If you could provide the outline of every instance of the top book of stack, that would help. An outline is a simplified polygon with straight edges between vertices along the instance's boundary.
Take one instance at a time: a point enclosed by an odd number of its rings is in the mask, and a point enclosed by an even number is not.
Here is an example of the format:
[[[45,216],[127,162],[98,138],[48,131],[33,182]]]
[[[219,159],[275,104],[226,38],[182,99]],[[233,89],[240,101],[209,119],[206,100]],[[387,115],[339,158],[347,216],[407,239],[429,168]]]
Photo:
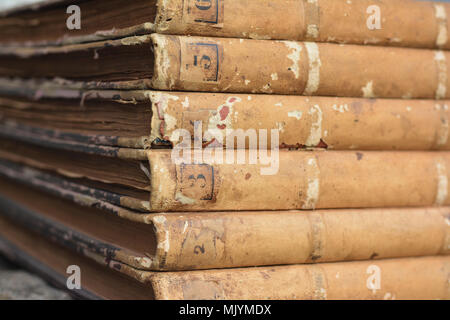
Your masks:
[[[450,45],[448,41],[450,5],[444,3],[407,0],[357,0],[249,0],[245,1],[229,0],[91,0],[42,0],[1,12],[0,43],[4,45],[40,45],[82,43],[152,33],[222,37],[327,42],[422,48],[432,48],[449,49]],[[80,9],[82,16],[82,25],[80,29],[68,30],[67,21],[71,11],[67,8],[76,4]]]

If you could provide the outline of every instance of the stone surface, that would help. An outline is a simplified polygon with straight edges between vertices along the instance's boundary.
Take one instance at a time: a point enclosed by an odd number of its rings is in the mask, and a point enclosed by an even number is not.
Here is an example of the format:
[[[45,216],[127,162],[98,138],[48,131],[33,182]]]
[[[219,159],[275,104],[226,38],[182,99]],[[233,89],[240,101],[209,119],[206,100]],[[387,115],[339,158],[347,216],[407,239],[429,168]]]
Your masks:
[[[25,271],[19,269],[1,257],[0,258],[0,300],[66,300],[71,299],[67,293],[54,288],[48,285],[45,281],[34,275]]]

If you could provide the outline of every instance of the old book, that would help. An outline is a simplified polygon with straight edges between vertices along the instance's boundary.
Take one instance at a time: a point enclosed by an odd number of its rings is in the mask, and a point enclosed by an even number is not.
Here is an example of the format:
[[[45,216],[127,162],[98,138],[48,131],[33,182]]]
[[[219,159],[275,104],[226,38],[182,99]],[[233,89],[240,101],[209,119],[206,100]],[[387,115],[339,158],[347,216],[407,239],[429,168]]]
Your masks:
[[[2,14],[0,34],[0,41],[5,43],[70,43],[95,40],[155,31],[160,33],[262,39],[305,40],[311,41],[396,46],[436,48],[449,49],[447,16],[450,12],[448,4],[406,0],[389,1],[385,0],[375,2],[367,0],[350,1],[342,0],[249,0],[244,2],[235,0],[214,0],[210,1],[178,0],[151,1],[97,0],[80,1],[48,0],[33,6],[16,9]],[[74,4],[79,5],[82,15],[82,29],[68,30],[66,8]]]
[[[385,0],[375,2],[368,0],[349,1],[345,0],[289,0],[285,1],[267,0],[250,0],[245,2],[234,0],[220,0],[206,1],[203,5],[191,0],[180,1],[171,0],[158,2],[159,10],[156,22],[156,31],[160,33],[262,39],[279,39],[362,44],[371,44],[389,46],[428,47],[450,48],[448,41],[449,26],[447,22],[447,16],[450,12],[448,3],[437,3],[420,1],[402,0],[391,1]],[[376,23],[379,16],[380,24]]]
[[[138,206],[142,210],[155,212],[178,211],[268,210],[312,209],[449,205],[448,184],[450,152],[390,151],[338,151],[238,150],[218,148],[195,149],[153,150],[101,147],[82,144],[55,143],[45,137],[41,140],[24,136],[22,141],[0,138],[0,158],[41,169],[60,173],[66,176],[85,179],[101,183],[107,191],[120,187],[125,194],[136,200],[127,202],[128,206]]]
[[[32,174],[33,169],[28,169],[30,173],[26,181],[19,179],[15,182],[4,178],[0,178],[0,215],[45,238],[85,255],[96,254],[105,262],[114,260],[141,270],[186,270],[312,263],[339,261],[370,260],[379,259],[450,254],[450,231],[448,207],[435,208],[353,209],[307,211],[224,212],[203,212],[146,214],[122,208],[114,211],[117,205],[105,205],[106,200],[101,198],[101,190],[90,188],[86,192],[76,191],[51,182],[38,181]]]
[[[129,89],[146,87],[161,90],[201,91],[282,94],[361,97],[446,99],[450,96],[448,88],[450,79],[446,61],[450,60],[450,52],[424,49],[395,48],[306,42],[193,37],[153,34],[98,42],[64,46],[28,48],[0,47],[0,77],[56,77],[93,82],[104,87],[114,88],[120,85]]]
[[[232,138],[232,146],[239,148],[249,148],[251,143],[244,138],[254,134],[257,141],[261,129],[267,131],[267,147],[292,148],[327,148],[331,150],[449,150],[449,101],[347,98],[314,97],[250,94],[234,94],[154,91],[94,90],[51,82],[0,79],[0,131],[4,134],[13,137],[40,135],[47,136],[49,140],[63,140],[67,142],[133,148],[173,147],[181,143],[182,139],[174,134],[181,129],[188,130],[193,141],[196,134],[201,134],[202,144],[206,146],[212,143],[227,146],[227,138]],[[243,131],[239,140],[233,137],[239,130]],[[272,144],[272,134],[275,129],[278,137]],[[214,135],[214,131],[220,131],[221,137]]]
[[[7,219],[0,217],[0,252],[50,278],[65,288],[68,266],[76,265],[82,270],[81,277],[82,292],[77,293],[94,298],[113,299],[184,299],[188,300],[209,299],[449,299],[448,278],[450,263],[450,256],[410,258],[308,265],[300,265],[207,270],[178,272],[152,272],[139,270],[111,259],[106,265],[94,253],[88,257],[76,254],[23,229]]]

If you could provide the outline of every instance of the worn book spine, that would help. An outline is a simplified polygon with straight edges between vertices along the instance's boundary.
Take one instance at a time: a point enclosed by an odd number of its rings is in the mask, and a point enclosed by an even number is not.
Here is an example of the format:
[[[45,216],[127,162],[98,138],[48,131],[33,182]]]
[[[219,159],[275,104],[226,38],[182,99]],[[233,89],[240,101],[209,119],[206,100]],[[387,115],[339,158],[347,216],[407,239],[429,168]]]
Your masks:
[[[426,49],[396,48],[355,45],[342,45],[325,43],[202,37],[172,36],[157,34],[68,46],[23,48],[0,47],[1,62],[0,75],[7,77],[35,77],[62,78],[91,81],[83,87],[136,89],[141,87],[163,90],[281,94],[358,97],[447,99],[450,95],[448,88],[450,80],[447,62],[450,58],[450,52]],[[113,63],[108,57],[126,53],[130,56],[127,64]],[[73,59],[81,59],[83,68],[66,63]],[[105,70],[104,74],[92,73],[95,68]],[[53,64],[41,64],[42,59],[49,59]]]
[[[156,22],[156,29],[158,33],[261,39],[279,39],[360,44],[371,44],[387,46],[396,46],[450,49],[448,41],[450,6],[446,3],[405,0],[383,0],[379,1],[363,0],[354,1],[340,0],[250,0],[245,2],[234,0],[216,0],[200,2],[193,0],[159,0]],[[379,16],[379,24],[376,23]]]
[[[450,254],[450,217],[447,206],[442,208],[362,209],[322,210],[302,212],[295,211],[195,213],[154,215],[151,219],[155,229],[159,245],[155,256],[151,260],[151,269],[172,270],[184,270],[309,263],[379,259]]]
[[[265,210],[382,207],[415,206],[450,205],[448,194],[448,182],[450,163],[450,153],[446,152],[329,151],[277,151],[259,153],[255,150],[234,150],[230,153],[210,150],[204,153],[200,150],[148,150],[148,156],[150,167],[151,181],[150,210],[158,212],[170,211]]]
[[[151,281],[157,299],[185,299],[189,300],[210,299],[297,299],[305,300],[364,299],[390,300],[395,299],[450,299],[450,293],[448,284],[450,268],[450,256],[443,256],[370,261],[333,263],[310,265],[301,265],[196,271],[188,272],[141,273],[125,268],[124,272],[135,273],[136,278],[140,277],[141,281]]]
[[[449,30],[448,17],[450,10],[449,4],[407,0],[380,0],[375,3],[370,0],[349,1],[345,0],[249,0],[244,2],[235,0],[210,0],[206,1],[188,0],[153,0],[136,4],[142,12],[138,21],[117,21],[115,26],[108,21],[97,22],[97,32],[67,30],[64,18],[52,24],[58,35],[45,34],[45,27],[49,28],[48,21],[37,16],[14,10],[0,12],[3,28],[1,36],[8,45],[20,45],[71,44],[95,41],[152,32],[171,34],[266,39],[305,40],[310,41],[412,47],[449,49],[448,36]],[[106,5],[107,1],[88,1],[78,4],[84,13],[83,24],[89,30],[95,29],[95,12],[111,11]],[[44,1],[29,7],[34,10],[39,9],[43,16],[54,14],[55,6],[46,7],[55,1]],[[121,2],[110,5],[120,6]]]
[[[44,82],[0,79],[0,111],[5,117],[0,120],[0,133],[20,139],[42,137],[47,141],[66,142],[107,147],[121,147],[137,149],[146,149],[152,146],[175,146],[181,141],[174,136],[178,129],[186,129],[193,138],[196,121],[201,124],[203,144],[208,145],[214,141],[206,136],[207,131],[220,130],[226,143],[227,130],[269,130],[278,130],[280,148],[307,148],[320,147],[336,150],[449,150],[449,100],[378,99],[322,97],[310,97],[285,95],[235,94],[184,92],[105,90],[86,90],[48,81]],[[148,105],[145,126],[149,126],[148,135],[125,137],[119,133],[115,136],[103,134],[68,131],[64,126],[65,120],[46,121],[45,128],[37,128],[31,121],[38,114],[39,119],[47,119],[46,110],[60,109],[57,103],[61,98],[79,109],[80,103],[86,111],[98,104],[128,105],[131,110],[136,103]],[[103,149],[104,154],[113,150]],[[62,123],[54,128],[55,122]],[[271,148],[271,138],[267,146]]]
[[[152,88],[164,90],[207,91],[307,95],[330,96],[402,98],[428,98],[444,99],[450,97],[449,87],[450,79],[447,63],[450,59],[450,52],[424,49],[393,48],[369,46],[343,45],[324,43],[195,37],[173,36],[154,34],[151,36],[155,56],[154,73],[152,79]]]
[[[449,132],[449,101],[421,100],[376,99],[316,97],[246,94],[197,93],[193,92],[169,92],[152,91],[147,93],[152,103],[152,117],[150,141],[154,144],[159,144],[176,146],[182,139],[176,134],[179,129],[188,130],[192,138],[197,130],[201,130],[204,146],[214,142],[226,145],[227,129],[233,132],[240,129],[244,131],[266,129],[269,137],[272,130],[278,130],[279,138],[278,144],[280,148],[302,148],[321,147],[338,150],[356,149],[361,150],[428,150],[433,149],[446,150],[450,149]],[[222,133],[221,143],[213,134],[208,137],[207,132],[213,133],[218,130]],[[271,148],[271,142],[269,138],[267,147]],[[240,147],[233,142],[233,147]],[[244,145],[249,149],[249,144]]]
[[[335,150],[357,149],[362,150],[449,150],[449,100],[378,99],[322,97],[310,97],[285,95],[235,94],[184,92],[105,90],[89,90],[77,89],[49,81],[42,82],[0,79],[0,111],[5,117],[0,119],[0,131],[10,136],[24,137],[33,135],[46,137],[46,140],[57,140],[82,144],[140,149],[145,149],[153,146],[173,146],[181,142],[173,136],[177,129],[186,129],[193,138],[195,122],[201,123],[203,144],[207,145],[212,142],[212,138],[207,138],[206,132],[212,130],[220,130],[224,136],[224,144],[227,130],[269,130],[279,130],[279,148],[301,148],[324,147]],[[48,119],[45,111],[61,109],[57,103],[61,98],[79,109],[79,103],[88,111],[98,104],[128,105],[131,111],[136,103],[147,105],[145,127],[150,125],[147,135],[135,136],[110,135],[66,130],[64,126],[65,120],[46,121],[45,128],[38,128],[30,121],[38,115],[39,119]],[[269,149],[271,140],[267,139]],[[109,117],[102,119],[108,121]]]

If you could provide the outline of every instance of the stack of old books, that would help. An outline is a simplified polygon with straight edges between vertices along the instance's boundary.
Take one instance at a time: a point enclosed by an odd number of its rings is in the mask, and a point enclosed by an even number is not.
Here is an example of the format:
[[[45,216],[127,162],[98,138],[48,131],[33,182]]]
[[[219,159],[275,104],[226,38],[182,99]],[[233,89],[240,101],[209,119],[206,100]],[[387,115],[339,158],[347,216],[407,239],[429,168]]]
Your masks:
[[[271,0],[113,0],[47,1],[3,12],[0,21],[0,252],[84,297],[146,299],[449,299],[450,249],[450,203],[448,180],[450,173],[449,132],[450,62],[450,4],[423,1]]]

